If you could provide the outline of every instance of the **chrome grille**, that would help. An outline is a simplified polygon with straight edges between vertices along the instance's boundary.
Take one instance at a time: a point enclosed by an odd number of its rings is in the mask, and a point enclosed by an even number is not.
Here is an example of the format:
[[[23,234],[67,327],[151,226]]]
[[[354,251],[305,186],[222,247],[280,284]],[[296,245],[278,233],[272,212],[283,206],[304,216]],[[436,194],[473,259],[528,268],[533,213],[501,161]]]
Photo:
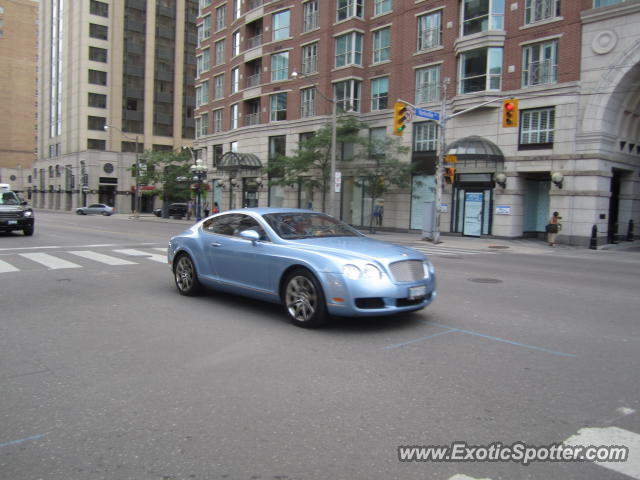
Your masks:
[[[424,273],[422,261],[417,260],[407,260],[403,261],[400,261],[390,264],[390,269],[395,281],[402,282],[407,282],[419,280],[424,278]]]
[[[0,218],[5,219],[18,219],[22,217],[22,212],[18,211],[4,212],[0,211]]]

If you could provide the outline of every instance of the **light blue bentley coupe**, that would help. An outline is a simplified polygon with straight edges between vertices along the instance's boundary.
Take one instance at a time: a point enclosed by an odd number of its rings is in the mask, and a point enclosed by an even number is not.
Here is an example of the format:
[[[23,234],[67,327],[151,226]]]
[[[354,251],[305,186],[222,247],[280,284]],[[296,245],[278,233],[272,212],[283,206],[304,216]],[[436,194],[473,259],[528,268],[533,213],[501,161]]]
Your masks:
[[[276,208],[246,208],[227,211],[206,218],[169,241],[168,257],[179,293],[188,296],[199,294],[205,287],[281,304],[292,322],[301,327],[319,327],[331,316],[381,316],[422,309],[432,302],[436,295],[434,267],[425,255],[413,249],[372,239],[330,216],[311,210]]]

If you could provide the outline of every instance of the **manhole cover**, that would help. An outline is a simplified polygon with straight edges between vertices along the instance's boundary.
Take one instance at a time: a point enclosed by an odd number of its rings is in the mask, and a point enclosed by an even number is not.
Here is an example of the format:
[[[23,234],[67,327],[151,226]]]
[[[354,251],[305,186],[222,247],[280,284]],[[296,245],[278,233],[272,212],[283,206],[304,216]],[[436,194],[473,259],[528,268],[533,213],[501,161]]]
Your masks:
[[[468,280],[471,281],[475,283],[496,284],[503,283],[503,281],[498,279],[490,278],[472,278]]]
[[[488,248],[495,249],[508,249],[509,247],[510,246],[500,245],[489,245]]]

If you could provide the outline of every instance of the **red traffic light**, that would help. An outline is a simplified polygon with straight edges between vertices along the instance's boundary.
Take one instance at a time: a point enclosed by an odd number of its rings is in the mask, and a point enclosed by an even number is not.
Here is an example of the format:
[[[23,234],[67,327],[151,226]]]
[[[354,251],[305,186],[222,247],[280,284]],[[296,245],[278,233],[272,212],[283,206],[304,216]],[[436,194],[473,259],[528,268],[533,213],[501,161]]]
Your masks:
[[[505,102],[504,108],[509,111],[512,111],[514,108],[514,104],[511,102],[507,102],[506,104]]]

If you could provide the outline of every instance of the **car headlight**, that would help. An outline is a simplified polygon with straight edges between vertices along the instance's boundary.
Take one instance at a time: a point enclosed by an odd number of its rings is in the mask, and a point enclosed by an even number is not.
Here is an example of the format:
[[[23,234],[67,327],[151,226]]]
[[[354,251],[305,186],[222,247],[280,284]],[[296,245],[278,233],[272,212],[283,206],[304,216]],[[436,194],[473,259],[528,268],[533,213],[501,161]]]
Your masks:
[[[343,266],[343,273],[346,277],[350,279],[355,280],[359,279],[361,275],[361,271],[357,266],[350,264],[348,264]]]
[[[428,261],[424,261],[423,264],[424,277],[425,279],[429,279],[434,272],[434,268],[432,263]]]
[[[33,211],[29,210],[25,211],[23,213],[24,218],[25,217],[31,217],[33,215]]]
[[[381,272],[375,265],[371,264],[366,264],[368,265],[365,265],[363,274],[364,278],[368,279],[369,280],[379,280],[381,277]]]

